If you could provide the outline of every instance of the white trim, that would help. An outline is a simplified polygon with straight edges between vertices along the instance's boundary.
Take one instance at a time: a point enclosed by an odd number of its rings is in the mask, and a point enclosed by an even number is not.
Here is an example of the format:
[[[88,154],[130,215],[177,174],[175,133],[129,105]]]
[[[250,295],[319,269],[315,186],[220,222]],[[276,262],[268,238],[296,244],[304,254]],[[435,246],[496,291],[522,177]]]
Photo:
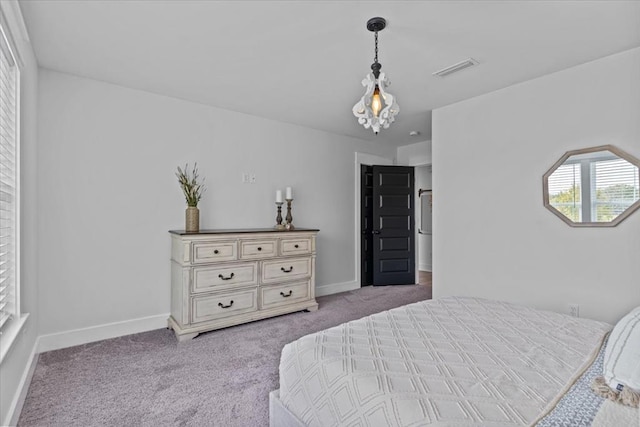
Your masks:
[[[5,418],[2,422],[3,426],[16,426],[26,398],[26,397],[35,369],[37,365],[38,355],[36,350],[38,345],[38,339],[34,344],[29,357],[29,361],[26,366],[21,379],[19,383],[15,394],[12,400]]]
[[[26,313],[15,319],[10,319],[5,326],[5,328],[0,335],[0,365],[1,365],[5,357],[19,336],[20,332],[25,324],[30,314]]]
[[[355,152],[355,195],[354,199],[355,207],[355,218],[354,222],[355,236],[355,282],[357,287],[361,287],[361,226],[360,222],[361,208],[361,170],[360,172],[361,165],[393,165],[395,161],[390,159],[379,156],[366,153]]]
[[[10,10],[10,14],[9,11],[4,12],[9,15],[11,21],[12,29],[18,32],[18,36],[23,40],[30,43],[30,38],[28,32],[19,4],[18,0],[6,0],[1,3],[7,5]]]
[[[0,13],[4,16],[8,30],[11,34],[11,41],[14,46],[16,59],[18,63],[18,68],[22,68],[24,65],[24,53],[18,40],[22,41],[27,44],[30,44],[30,39],[19,4],[17,0],[3,0],[0,4]]]
[[[14,249],[15,275],[13,289],[15,296],[14,306],[15,310],[4,327],[3,336],[0,340],[0,364],[19,335],[20,331],[25,324],[28,314],[21,313],[21,272],[22,268],[21,259],[21,161],[21,100],[22,96],[21,83],[21,75],[23,64],[21,57],[19,44],[14,41],[14,30],[22,31],[20,24],[24,27],[24,22],[16,0],[1,4],[8,4],[8,12],[0,8],[0,22],[5,29],[0,29],[0,36],[6,41],[11,57],[15,62],[15,98],[16,115],[15,120],[15,190],[15,242]]]
[[[361,284],[357,281],[349,281],[351,282],[346,282],[324,285],[316,287],[315,293],[316,297],[329,295],[359,289]]]
[[[41,335],[38,339],[38,353],[70,347],[107,339],[164,328],[166,328],[169,313],[165,314],[100,325],[86,328],[72,330],[46,335]]]
[[[432,264],[419,264],[419,270],[421,271],[425,271],[432,272]]]

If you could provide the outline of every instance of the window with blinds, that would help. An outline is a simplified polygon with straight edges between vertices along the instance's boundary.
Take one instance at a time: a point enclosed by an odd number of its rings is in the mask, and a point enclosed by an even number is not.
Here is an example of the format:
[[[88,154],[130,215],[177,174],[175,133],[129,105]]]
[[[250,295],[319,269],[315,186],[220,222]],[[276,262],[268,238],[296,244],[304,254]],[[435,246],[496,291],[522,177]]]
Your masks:
[[[18,217],[18,175],[19,171],[18,156],[18,96],[17,92],[19,76],[19,71],[4,28],[0,25],[0,333],[7,327],[13,317],[19,316],[19,297],[17,279]]]
[[[639,167],[606,150],[572,156],[554,170],[547,180],[547,185],[550,205],[572,221],[577,223],[584,222],[612,222],[640,199]]]

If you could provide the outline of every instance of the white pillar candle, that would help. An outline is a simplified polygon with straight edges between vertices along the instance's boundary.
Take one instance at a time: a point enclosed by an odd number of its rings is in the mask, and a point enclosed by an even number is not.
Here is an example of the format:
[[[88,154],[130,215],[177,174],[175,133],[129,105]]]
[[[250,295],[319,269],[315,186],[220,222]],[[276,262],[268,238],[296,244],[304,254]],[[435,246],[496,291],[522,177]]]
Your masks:
[[[282,196],[282,192],[281,190],[277,190],[276,193],[276,202],[278,203],[282,203],[283,201]]]
[[[286,199],[293,199],[292,194],[292,188],[290,187],[286,187]]]

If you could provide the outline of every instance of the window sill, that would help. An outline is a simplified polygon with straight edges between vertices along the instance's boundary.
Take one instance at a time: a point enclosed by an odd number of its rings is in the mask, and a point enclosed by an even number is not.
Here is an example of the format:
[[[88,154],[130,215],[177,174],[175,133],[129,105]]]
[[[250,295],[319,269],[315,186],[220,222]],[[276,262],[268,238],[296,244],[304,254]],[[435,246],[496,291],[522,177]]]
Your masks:
[[[12,346],[16,341],[20,333],[24,326],[29,315],[27,312],[26,314],[22,314],[19,318],[11,320],[5,330],[3,330],[0,336],[0,364],[2,363],[5,357],[9,352]]]

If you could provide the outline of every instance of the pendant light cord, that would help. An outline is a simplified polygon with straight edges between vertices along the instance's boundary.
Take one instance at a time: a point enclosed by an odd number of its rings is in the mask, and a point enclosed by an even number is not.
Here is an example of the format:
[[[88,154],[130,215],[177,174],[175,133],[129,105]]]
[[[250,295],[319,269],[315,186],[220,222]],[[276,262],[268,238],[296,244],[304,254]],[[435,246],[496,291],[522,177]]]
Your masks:
[[[375,52],[374,63],[378,63],[378,31],[375,31]]]
[[[375,37],[375,53],[374,62],[371,66],[372,72],[376,79],[377,80],[380,74],[381,65],[378,61],[378,31],[374,31]]]

